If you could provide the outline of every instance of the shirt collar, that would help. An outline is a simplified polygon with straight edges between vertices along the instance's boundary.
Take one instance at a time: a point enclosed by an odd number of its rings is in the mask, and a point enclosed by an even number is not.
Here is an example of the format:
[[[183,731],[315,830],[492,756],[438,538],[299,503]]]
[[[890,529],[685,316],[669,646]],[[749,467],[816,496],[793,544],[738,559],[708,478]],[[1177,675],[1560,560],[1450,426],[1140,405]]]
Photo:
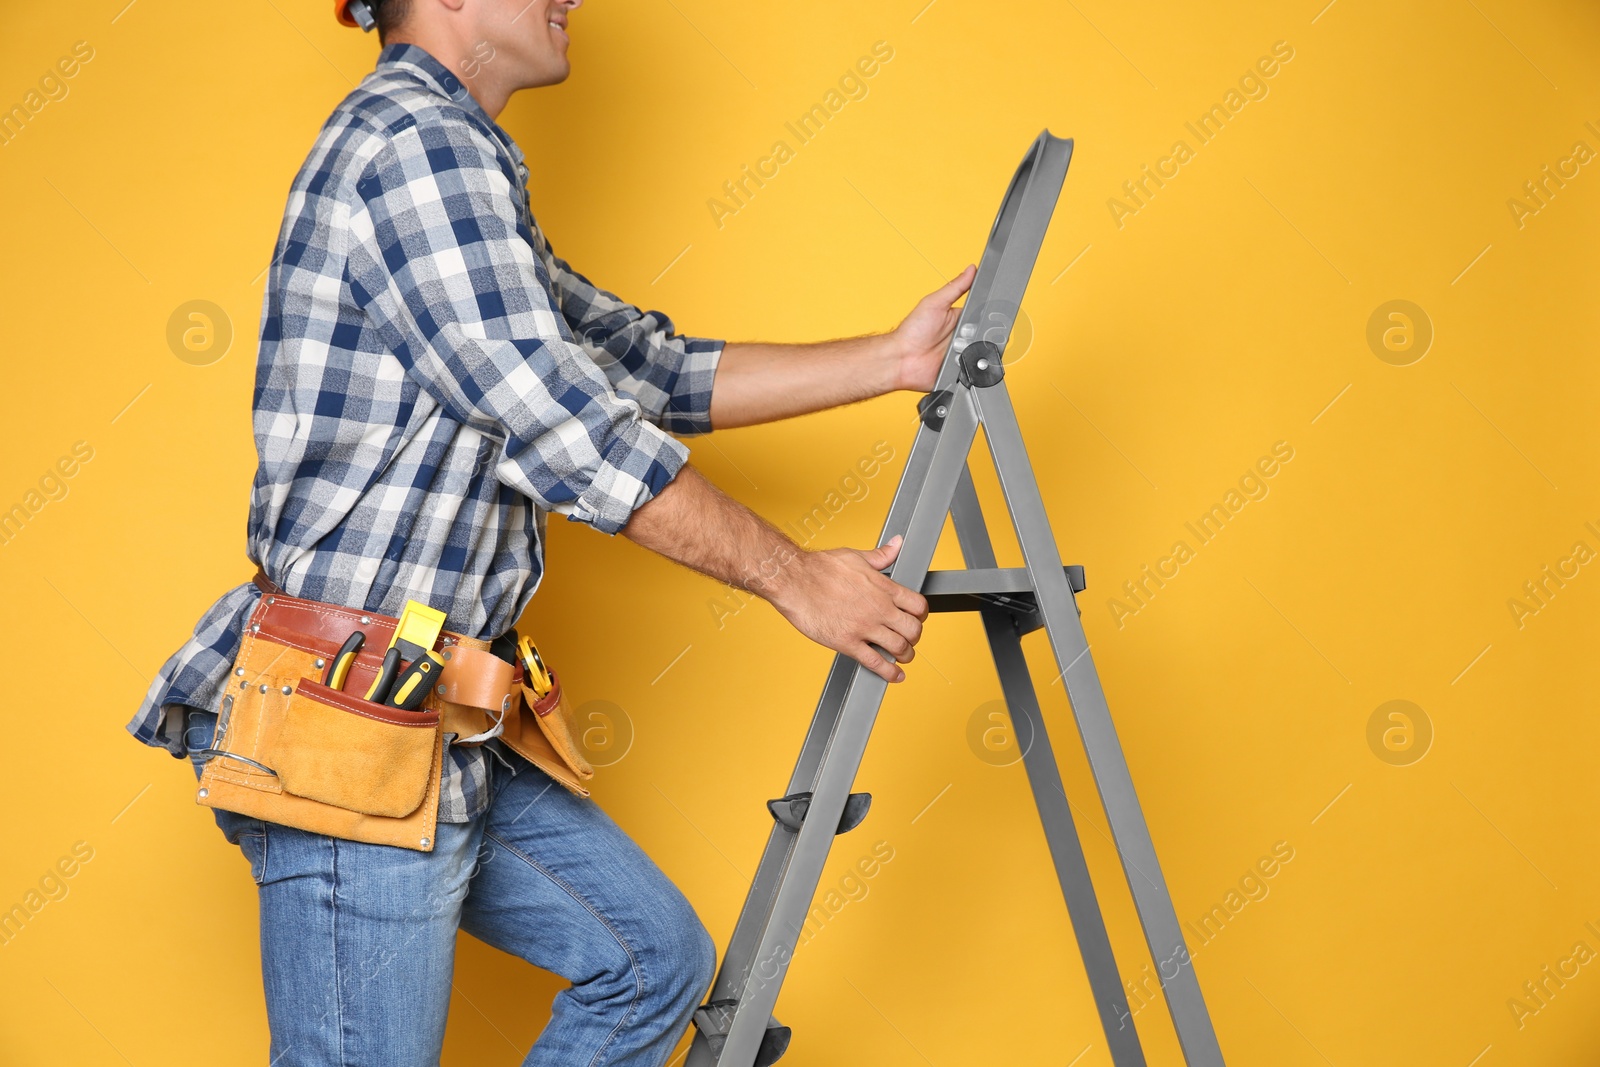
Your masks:
[[[427,86],[450,99],[494,130],[511,150],[515,161],[520,166],[525,160],[519,146],[484,110],[457,76],[422,47],[409,43],[393,43],[383,46],[378,58],[377,68],[404,68],[424,82]]]

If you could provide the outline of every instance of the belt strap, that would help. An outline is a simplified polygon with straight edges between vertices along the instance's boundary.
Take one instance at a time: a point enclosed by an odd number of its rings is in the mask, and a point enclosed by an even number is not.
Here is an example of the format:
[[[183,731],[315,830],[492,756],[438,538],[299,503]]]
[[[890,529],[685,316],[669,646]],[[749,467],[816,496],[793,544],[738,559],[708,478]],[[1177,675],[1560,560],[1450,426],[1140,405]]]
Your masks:
[[[254,624],[264,638],[330,657],[351,629],[360,628],[387,643],[399,621],[395,618],[287,595],[258,568],[252,580],[266,595],[265,613],[258,615]],[[440,657],[445,661],[435,692],[450,703],[486,710],[501,719],[512,710],[519,695],[517,666],[487,650],[488,642],[445,630],[441,635]]]
[[[439,694],[454,703],[498,711],[507,710],[510,705],[501,706],[513,690],[516,667],[488,651],[457,644],[446,648],[441,654],[446,663],[439,685],[450,687]]]

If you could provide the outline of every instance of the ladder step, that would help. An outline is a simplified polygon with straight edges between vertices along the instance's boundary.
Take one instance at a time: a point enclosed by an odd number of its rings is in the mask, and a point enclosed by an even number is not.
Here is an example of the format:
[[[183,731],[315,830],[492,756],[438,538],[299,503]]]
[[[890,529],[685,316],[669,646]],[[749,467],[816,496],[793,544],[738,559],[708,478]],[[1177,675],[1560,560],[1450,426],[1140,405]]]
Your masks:
[[[1037,604],[1031,578],[1026,568],[977,568],[973,569],[929,571],[920,591],[929,601],[929,611],[962,611],[979,610],[986,607],[1000,607],[1021,613],[1032,612]],[[1081,565],[1068,565],[1063,567],[1073,594],[1083,592],[1086,587],[1085,571]]]
[[[737,999],[710,1001],[695,1011],[693,1022],[709,1048],[714,1062],[719,1059],[731,1028]],[[775,1017],[770,1016],[753,1067],[769,1067],[785,1054],[793,1033],[790,1028],[779,1023]]]
[[[805,819],[813,794],[807,791],[768,801],[767,806],[774,819],[789,830],[798,832]],[[850,793],[835,834],[842,834],[854,829],[864,820],[870,808],[872,798],[870,793]]]

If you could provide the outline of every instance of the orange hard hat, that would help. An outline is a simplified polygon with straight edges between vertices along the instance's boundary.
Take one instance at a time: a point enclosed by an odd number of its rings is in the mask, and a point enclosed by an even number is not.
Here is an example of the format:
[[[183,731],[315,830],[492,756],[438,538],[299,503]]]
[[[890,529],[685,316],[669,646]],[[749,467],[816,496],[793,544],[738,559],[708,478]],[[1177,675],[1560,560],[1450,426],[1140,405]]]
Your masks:
[[[369,31],[375,27],[376,23],[372,9],[375,5],[375,0],[334,0],[334,11],[337,21],[346,26]],[[356,8],[353,14],[351,8]]]

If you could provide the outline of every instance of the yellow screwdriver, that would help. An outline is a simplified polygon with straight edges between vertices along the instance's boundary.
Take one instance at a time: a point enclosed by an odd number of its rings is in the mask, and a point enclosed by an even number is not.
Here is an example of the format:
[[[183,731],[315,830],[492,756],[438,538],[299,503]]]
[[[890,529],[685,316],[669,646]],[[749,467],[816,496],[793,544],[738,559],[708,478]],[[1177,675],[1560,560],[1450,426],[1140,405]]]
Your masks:
[[[418,708],[437,683],[442,673],[444,662],[438,653],[428,649],[404,671],[396,679],[386,704],[405,710],[414,710]]]

